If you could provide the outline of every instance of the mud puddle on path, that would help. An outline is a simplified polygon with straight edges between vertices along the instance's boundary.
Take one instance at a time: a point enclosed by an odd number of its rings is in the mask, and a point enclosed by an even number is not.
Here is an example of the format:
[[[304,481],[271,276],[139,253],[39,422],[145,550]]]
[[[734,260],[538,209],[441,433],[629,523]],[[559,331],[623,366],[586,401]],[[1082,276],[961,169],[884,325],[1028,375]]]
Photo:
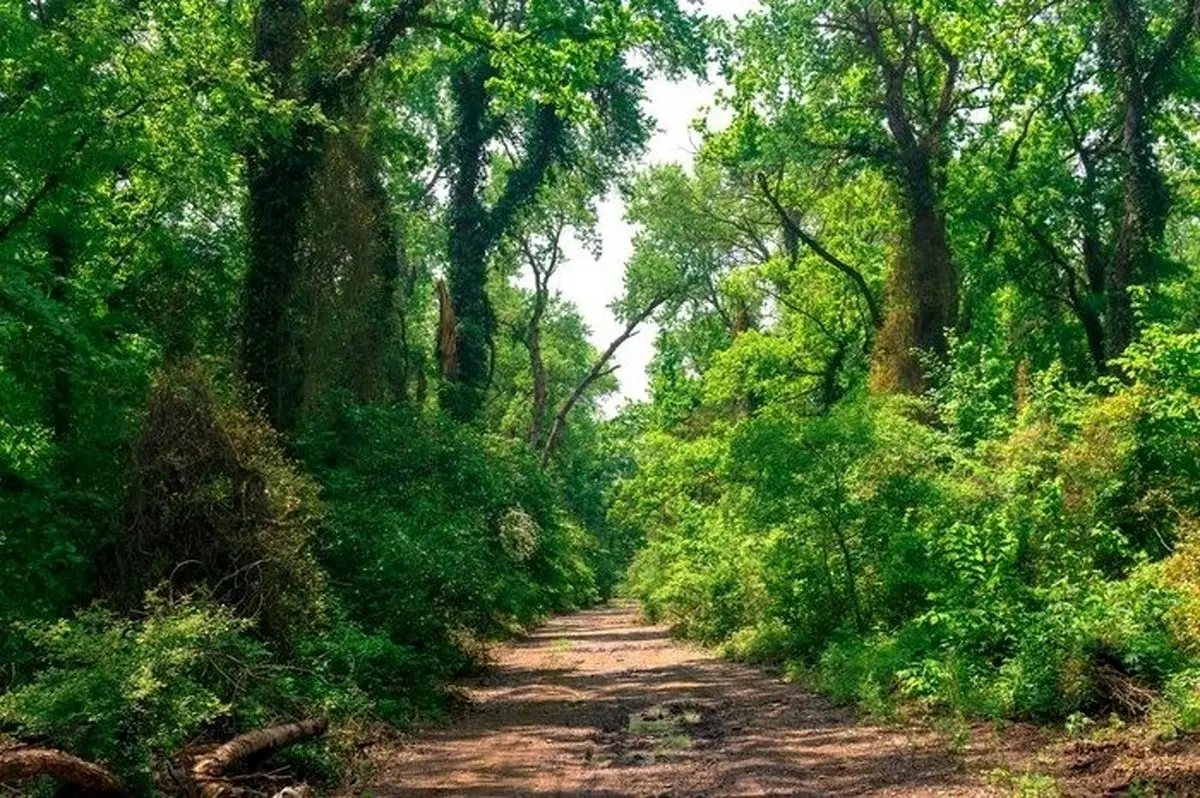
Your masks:
[[[462,685],[470,699],[466,708],[447,724],[376,752],[374,776],[347,795],[394,796],[762,796],[976,796],[1005,794],[970,773],[932,732],[863,725],[850,713],[756,668],[726,662],[705,651],[671,639],[665,628],[638,624],[633,605],[617,605],[556,618],[530,637],[496,648],[494,666],[483,676]]]

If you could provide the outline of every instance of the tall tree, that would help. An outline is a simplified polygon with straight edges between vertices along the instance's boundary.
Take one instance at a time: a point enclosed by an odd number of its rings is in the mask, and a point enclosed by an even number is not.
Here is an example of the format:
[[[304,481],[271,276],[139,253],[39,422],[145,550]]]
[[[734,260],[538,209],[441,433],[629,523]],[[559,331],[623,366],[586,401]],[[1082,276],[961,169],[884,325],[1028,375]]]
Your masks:
[[[1157,161],[1155,128],[1157,117],[1175,86],[1180,72],[1180,57],[1193,40],[1200,26],[1200,0],[1183,0],[1163,37],[1151,34],[1149,4],[1140,0],[1107,0],[1102,53],[1115,72],[1120,112],[1120,149],[1122,160],[1122,217],[1106,279],[1108,336],[1105,353],[1111,358],[1122,355],[1134,338],[1135,328],[1131,290],[1133,283],[1155,280],[1172,197]]]
[[[1193,92],[1185,78],[1194,59],[1197,6],[1194,2],[1162,3],[1129,2],[1047,8],[1030,18],[1029,49],[1021,58],[1020,78],[1007,87],[1003,111],[1009,130],[998,127],[991,141],[995,166],[978,170],[979,204],[973,213],[990,217],[986,246],[971,255],[982,260],[996,258],[1012,283],[1049,303],[1036,312],[1066,310],[1094,374],[1105,374],[1135,336],[1134,285],[1144,286],[1153,298],[1179,271],[1173,263],[1165,233],[1180,186],[1163,172],[1164,157],[1181,167],[1195,160],[1178,132],[1196,119],[1183,100]],[[1153,306],[1143,307],[1153,317]]]
[[[736,29],[729,73],[736,90],[731,102],[739,116],[733,131],[741,138],[739,160],[771,176],[799,165],[809,177],[827,169],[848,177],[867,168],[888,175],[903,217],[897,230],[884,306],[871,314],[881,323],[875,347],[873,384],[879,391],[921,391],[925,385],[919,353],[946,354],[946,330],[958,326],[960,279],[947,226],[945,199],[948,165],[959,147],[966,114],[991,78],[980,42],[996,28],[995,16],[976,3],[967,8],[902,0],[820,3],[809,0],[774,0]],[[786,201],[765,178],[759,185],[794,239],[798,239],[851,281],[870,309],[874,304],[872,291],[860,271],[810,237]]]
[[[455,111],[446,157],[449,177],[447,217],[447,272],[455,322],[455,358],[444,362],[441,404],[460,421],[474,418],[483,404],[491,370],[490,360],[496,323],[486,290],[489,259],[501,241],[515,232],[518,222],[557,175],[570,171],[601,192],[645,143],[650,127],[640,108],[647,71],[632,62],[636,50],[649,54],[651,68],[673,71],[697,67],[703,52],[700,20],[680,10],[675,0],[638,3],[625,0],[573,0],[559,4],[491,3],[454,22],[462,52],[451,70],[450,89]]]
[[[396,42],[419,24],[428,0],[398,0],[366,23],[366,33],[339,63],[319,63],[309,53],[325,40],[353,34],[344,15],[330,14],[324,27],[313,26],[303,0],[262,0],[255,19],[253,54],[263,68],[270,93],[281,107],[298,109],[268,131],[247,154],[249,264],[245,282],[241,361],[246,382],[273,423],[285,429],[295,422],[300,406],[305,364],[299,341],[299,325],[293,305],[303,272],[300,260],[303,225],[312,187],[328,142],[327,124],[342,123],[363,87],[363,81],[379,61],[387,57]]]

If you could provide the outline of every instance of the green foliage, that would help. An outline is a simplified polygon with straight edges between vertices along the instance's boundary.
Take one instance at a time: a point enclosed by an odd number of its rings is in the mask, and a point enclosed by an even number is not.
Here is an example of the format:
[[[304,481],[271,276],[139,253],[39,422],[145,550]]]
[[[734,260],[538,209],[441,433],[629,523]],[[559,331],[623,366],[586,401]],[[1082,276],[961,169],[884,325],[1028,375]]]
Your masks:
[[[566,0],[562,2],[397,4],[14,0],[0,4],[0,609],[4,726],[107,761],[142,791],[152,768],[188,740],[212,740],[283,718],[327,713],[341,729],[293,755],[311,773],[336,778],[356,725],[435,713],[440,685],[478,660],[483,641],[610,595],[622,581],[650,615],[746,660],[779,659],[832,694],[886,716],[903,700],[949,713],[1058,719],[1147,712],[1163,735],[1194,731],[1200,651],[1200,380],[1196,24],[1188,5],[1156,0],[1029,7],[981,0],[767,0],[738,21],[719,27],[677,0]],[[646,322],[658,326],[649,400],[605,421],[601,399],[618,385],[583,320],[550,279],[576,240],[598,250],[599,200],[620,187],[634,233],[622,294],[610,306],[629,338]],[[706,128],[693,168],[666,164],[629,174],[654,127],[642,100],[651,77],[704,73],[715,35],[727,128]],[[444,277],[450,303],[433,302]]]
[[[72,618],[26,624],[21,630],[43,666],[35,678],[0,697],[0,718],[23,735],[43,737],[81,757],[107,760],[115,773],[145,793],[151,762],[161,762],[214,723],[233,714],[233,700],[255,669],[263,664],[267,650],[247,634],[251,623],[208,601],[169,600],[160,594],[149,594],[143,617],[129,619],[99,608],[85,611]]]
[[[916,700],[947,711],[1058,720],[1074,713],[1142,713],[1146,696],[1194,668],[1197,575],[1190,541],[1195,522],[1195,429],[1194,336],[1152,331],[1130,350],[1127,367],[1135,382],[1104,396],[1073,391],[1048,377],[1027,389],[1024,410],[985,397],[1003,395],[995,355],[973,352],[947,370],[928,401],[945,424],[937,430],[915,420],[929,412],[911,404],[854,398],[817,417],[796,416],[780,398],[735,423],[715,425],[692,441],[662,431],[646,435],[639,449],[640,471],[620,485],[613,512],[620,521],[645,529],[648,540],[631,573],[630,586],[652,615],[673,622],[683,634],[724,643],[734,656],[792,658],[822,690],[885,714],[893,700]],[[1190,718],[1179,687],[1169,688],[1162,718]],[[716,367],[705,378],[725,379]]]
[[[431,669],[443,675],[464,664],[461,637],[500,634],[531,622],[553,610],[579,606],[595,598],[595,582],[577,531],[560,513],[556,491],[530,452],[505,440],[481,434],[441,418],[429,418],[405,411],[333,404],[301,439],[299,451],[324,486],[330,526],[321,539],[321,556],[341,601],[355,619],[402,645],[421,651]],[[420,669],[408,669],[408,676],[421,679]]]
[[[83,757],[106,762],[122,782],[139,794],[151,794],[150,776],[186,746],[205,736],[226,738],[238,732],[302,717],[324,716],[347,728],[380,719],[399,724],[410,722],[421,711],[435,711],[438,681],[424,657],[379,635],[366,634],[346,616],[318,634],[293,640],[289,655],[255,634],[254,622],[207,598],[170,598],[165,587],[146,596],[144,606],[134,615],[120,615],[96,606],[71,618],[25,624],[19,630],[37,666],[36,674],[0,697],[0,721],[21,736],[41,739]],[[335,734],[288,755],[291,762],[310,778],[336,779],[349,755],[353,739]]]
[[[948,712],[1055,719],[1091,713],[1140,715],[1155,692],[1191,671],[1197,654],[1198,395],[1195,320],[1177,301],[1200,285],[1193,245],[1194,193],[1187,187],[1197,163],[1175,131],[1196,129],[1196,114],[1174,104],[1196,88],[1178,75],[1196,56],[1194,21],[1169,3],[1134,3],[1130,14],[1085,4],[1059,15],[988,3],[856,3],[773,0],[724,29],[722,63],[730,90],[718,100],[733,117],[726,130],[705,130],[695,169],[651,171],[630,205],[655,258],[677,268],[704,261],[704,290],[662,318],[634,471],[617,485],[609,518],[644,540],[628,583],[649,614],[742,657],[778,657],[836,696],[887,715],[896,701],[915,700]],[[1097,143],[1120,125],[1145,125],[1139,137],[1111,150]],[[1189,714],[1176,686],[1162,702],[1164,716]],[[942,318],[935,302],[953,294],[952,312]],[[1129,102],[1142,88],[1151,91],[1138,111]],[[898,387],[919,396],[880,396]],[[946,261],[954,273],[931,278]]]
[[[349,728],[377,718],[400,724],[435,709],[444,680],[478,658],[483,641],[612,592],[632,546],[605,523],[606,490],[614,475],[596,398],[617,385],[603,375],[572,409],[546,468],[528,444],[530,361],[513,345],[475,352],[476,401],[488,404],[472,429],[428,413],[438,377],[433,298],[435,278],[450,273],[452,293],[479,300],[469,324],[491,325],[489,301],[525,305],[508,257],[517,233],[557,212],[553,192],[565,193],[580,232],[595,215],[594,204],[643,148],[652,125],[638,104],[651,74],[702,69],[708,25],[674,0],[598,0],[517,6],[495,14],[473,3],[447,3],[405,16],[412,4],[202,3],[48,1],[0,3],[0,558],[0,656],[6,730],[47,737],[77,754],[108,759],[122,776],[146,788],[149,768],[192,739],[212,740],[283,718],[325,713]],[[554,297],[544,325],[547,398],[561,404],[597,357],[578,312]],[[481,128],[471,132],[450,98],[456,78],[483,63]],[[343,730],[301,755],[328,776],[353,749]],[[467,270],[451,265],[462,219],[483,224]],[[479,134],[475,177],[448,191],[471,165],[448,155],[472,132]],[[161,586],[164,595],[206,596],[193,602],[143,598]]]

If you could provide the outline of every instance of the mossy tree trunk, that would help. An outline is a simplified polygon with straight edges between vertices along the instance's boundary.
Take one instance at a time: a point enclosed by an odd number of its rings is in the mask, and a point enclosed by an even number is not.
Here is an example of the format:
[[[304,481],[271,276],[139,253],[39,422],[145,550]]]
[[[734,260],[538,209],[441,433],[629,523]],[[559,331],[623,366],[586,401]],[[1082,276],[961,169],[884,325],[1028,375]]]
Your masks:
[[[296,422],[302,402],[305,377],[301,314],[293,304],[304,274],[301,254],[310,196],[328,145],[328,134],[315,122],[298,118],[284,131],[270,135],[247,154],[249,260],[244,292],[241,359],[244,379],[274,426],[286,430]],[[253,57],[264,67],[271,91],[278,100],[319,107],[327,120],[342,121],[355,110],[365,74],[388,52],[395,40],[416,27],[429,0],[401,0],[376,20],[366,41],[342,64],[327,72],[301,67],[312,36],[303,0],[262,0],[255,21]],[[381,281],[394,286],[396,246],[390,230],[381,228]],[[376,176],[365,176],[365,203],[374,206],[385,200]],[[390,298],[371,309],[385,316],[390,315]],[[378,349],[378,328],[369,334],[368,349]],[[362,395],[375,392],[374,379],[369,386],[350,386]],[[345,24],[333,8],[325,21],[329,24]],[[386,327],[388,318],[381,318],[378,323]]]
[[[1142,44],[1147,37],[1147,16],[1140,0],[1108,0],[1106,6],[1105,54],[1115,74],[1120,100],[1120,148],[1123,173],[1123,209],[1114,251],[1106,277],[1106,354],[1109,359],[1121,356],[1136,334],[1136,323],[1130,287],[1137,283],[1154,283],[1160,276],[1161,250],[1172,199],[1155,154],[1156,137],[1152,129],[1156,112],[1171,91],[1176,59],[1191,40],[1200,22],[1200,0],[1187,0],[1164,40],[1153,51]]]
[[[882,158],[897,183],[907,217],[894,258],[885,299],[885,318],[874,353],[871,386],[878,392],[920,393],[926,388],[920,353],[942,356],[947,352],[946,329],[957,326],[959,309],[958,277],[949,245],[946,218],[941,203],[947,131],[959,107],[959,60],[926,20],[915,14],[904,20],[874,5],[865,7],[855,20],[865,49],[875,63],[882,81],[882,103],[891,145]],[[926,57],[940,64],[940,80],[912,79]],[[892,39],[901,43],[896,53],[886,42]]]

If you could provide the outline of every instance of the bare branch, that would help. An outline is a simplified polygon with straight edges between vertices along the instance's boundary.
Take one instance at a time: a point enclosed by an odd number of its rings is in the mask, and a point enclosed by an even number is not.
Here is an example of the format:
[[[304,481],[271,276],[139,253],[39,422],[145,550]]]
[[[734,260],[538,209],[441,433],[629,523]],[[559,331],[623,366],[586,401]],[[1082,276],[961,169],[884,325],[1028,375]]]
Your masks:
[[[617,336],[596,360],[588,372],[563,403],[556,414],[550,432],[545,441],[541,456],[541,463],[543,467],[547,466],[560,438],[568,416],[591,385],[614,370],[608,368],[608,363],[623,344],[636,334],[641,324],[669,299],[669,294],[664,293],[654,296],[641,311],[629,320],[621,334]]]
[[[960,66],[958,58],[936,35],[928,25],[922,25],[923,33],[945,65],[946,70],[939,98],[937,111],[932,121],[932,127],[927,135],[936,138],[955,110],[955,94]]]

